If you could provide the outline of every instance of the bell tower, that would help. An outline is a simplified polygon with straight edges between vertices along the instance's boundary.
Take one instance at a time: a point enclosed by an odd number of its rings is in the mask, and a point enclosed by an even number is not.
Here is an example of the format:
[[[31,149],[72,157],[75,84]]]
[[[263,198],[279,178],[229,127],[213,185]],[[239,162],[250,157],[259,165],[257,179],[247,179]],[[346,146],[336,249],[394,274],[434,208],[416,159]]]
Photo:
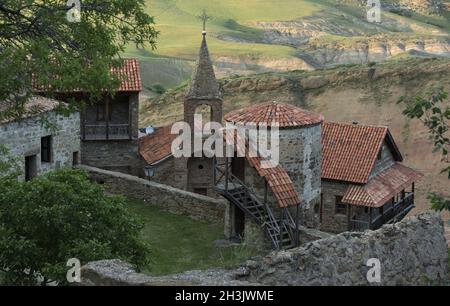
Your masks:
[[[212,62],[210,58],[206,37],[207,36],[206,27],[206,22],[209,18],[205,12],[200,17],[203,21],[202,41],[196,65],[193,72],[192,79],[187,90],[184,102],[184,121],[189,124],[193,138],[195,128],[201,128],[194,120],[196,114],[201,114],[203,127],[207,122],[222,122],[222,105],[223,103],[219,85],[216,79]],[[192,151],[192,157],[187,159],[185,165],[187,172],[187,190],[197,193],[210,196],[214,195],[213,187],[213,159],[198,155],[193,156],[200,153]]]

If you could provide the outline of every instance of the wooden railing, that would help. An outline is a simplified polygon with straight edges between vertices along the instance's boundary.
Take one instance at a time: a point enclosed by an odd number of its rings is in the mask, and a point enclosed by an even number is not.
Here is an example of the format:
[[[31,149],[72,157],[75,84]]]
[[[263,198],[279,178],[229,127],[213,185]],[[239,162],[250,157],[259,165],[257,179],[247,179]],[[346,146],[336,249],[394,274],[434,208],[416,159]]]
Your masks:
[[[83,132],[83,140],[121,140],[130,139],[130,124],[111,124],[107,125],[103,124],[101,125],[84,125]]]
[[[363,231],[368,229],[375,230],[380,228],[385,224],[394,223],[399,221],[403,219],[411,210],[414,206],[414,193],[407,193],[405,198],[392,205],[389,209],[385,211],[381,214],[377,216],[370,222],[367,220],[362,220],[357,218],[350,220],[349,228],[353,231]]]

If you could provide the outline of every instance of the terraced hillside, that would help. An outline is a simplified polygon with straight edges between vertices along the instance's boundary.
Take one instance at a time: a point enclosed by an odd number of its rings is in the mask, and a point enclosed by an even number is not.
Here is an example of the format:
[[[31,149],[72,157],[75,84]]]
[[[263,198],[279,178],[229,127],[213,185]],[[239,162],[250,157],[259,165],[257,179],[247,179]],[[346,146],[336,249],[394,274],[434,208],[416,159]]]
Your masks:
[[[212,17],[208,24],[209,42],[218,76],[230,76],[271,71],[312,70],[342,64],[353,64],[380,61],[393,56],[450,56],[450,23],[445,0],[383,0],[383,10],[380,23],[370,23],[367,19],[367,14],[364,0],[250,0],[243,1],[233,0],[220,1],[216,0],[148,0],[148,10],[156,19],[158,29],[161,33],[157,50],[140,49],[130,46],[125,55],[141,58],[145,84],[148,89],[157,83],[169,88],[176,86],[189,78],[192,65],[198,49],[200,39],[201,23],[197,17],[205,8]]]
[[[434,154],[426,131],[420,122],[407,120],[402,114],[402,107],[396,103],[400,96],[414,96],[433,86],[442,85],[450,92],[450,59],[396,58],[372,66],[364,65],[354,65],[337,67],[330,69],[306,72],[302,71],[282,73],[269,73],[224,79],[220,80],[224,94],[224,111],[226,112],[253,104],[270,101],[286,102],[322,113],[328,121],[350,122],[357,121],[364,124],[385,125],[389,126],[408,164],[424,173],[426,177],[418,184],[418,207],[415,212],[428,208],[426,194],[431,191],[436,191],[450,196],[450,181],[444,174],[440,174],[443,167],[438,153]],[[141,116],[141,125],[161,125],[181,120],[185,87],[181,87],[162,96],[142,103]]]

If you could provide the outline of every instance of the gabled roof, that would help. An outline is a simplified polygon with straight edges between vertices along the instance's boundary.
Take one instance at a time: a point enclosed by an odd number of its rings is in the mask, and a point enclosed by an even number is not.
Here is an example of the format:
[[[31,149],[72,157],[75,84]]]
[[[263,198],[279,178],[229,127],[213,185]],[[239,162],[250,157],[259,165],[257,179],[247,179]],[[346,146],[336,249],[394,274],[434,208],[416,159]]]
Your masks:
[[[276,126],[283,128],[306,126],[319,124],[324,121],[324,117],[320,114],[308,111],[298,107],[288,104],[273,102],[264,103],[255,105],[228,113],[224,117],[226,121],[242,125],[265,126],[269,127]]]
[[[206,40],[206,33],[203,33],[203,38],[197,61],[193,72],[192,79],[189,85],[186,96],[187,99],[207,100],[210,99],[221,99],[221,95],[219,85],[216,79],[212,63],[210,57]]]
[[[258,153],[256,157],[251,157],[249,153],[250,151],[257,152],[257,151],[254,147],[251,151],[249,148],[250,145],[248,141],[244,141],[240,136],[239,133],[228,133],[224,132],[224,139],[227,144],[235,144],[236,149],[239,156],[245,156],[250,165],[254,168],[260,177],[267,181],[268,185],[274,194],[278,205],[281,208],[300,205],[301,201],[293,183],[290,177],[280,164],[275,164],[263,157]]]
[[[342,201],[347,204],[370,207],[375,207],[375,208],[383,206],[392,198],[414,182],[423,176],[422,174],[397,162],[396,164],[375,176],[367,185],[350,185],[344,196]]]
[[[121,86],[115,91],[120,92],[138,92],[142,91],[142,85],[140,71],[139,61],[137,59],[133,59],[124,59],[122,67],[112,67],[110,71],[112,76],[117,77],[121,82]],[[51,89],[49,86],[38,86],[37,84],[33,84],[33,89],[37,92],[43,93]],[[81,90],[74,90],[71,92],[81,92]],[[33,77],[33,82],[35,81]]]
[[[171,134],[171,129],[172,125],[168,125],[157,129],[154,133],[144,136],[139,139],[139,152],[142,157],[148,165],[154,165],[158,163],[172,155],[172,151],[171,147],[173,140],[179,135]]]
[[[322,143],[323,150],[322,165],[322,179],[327,179],[343,181],[361,184],[366,184],[369,178],[384,140],[386,141],[396,161],[402,161],[403,159],[394,141],[392,136],[387,127],[334,123],[327,122],[323,124]]]

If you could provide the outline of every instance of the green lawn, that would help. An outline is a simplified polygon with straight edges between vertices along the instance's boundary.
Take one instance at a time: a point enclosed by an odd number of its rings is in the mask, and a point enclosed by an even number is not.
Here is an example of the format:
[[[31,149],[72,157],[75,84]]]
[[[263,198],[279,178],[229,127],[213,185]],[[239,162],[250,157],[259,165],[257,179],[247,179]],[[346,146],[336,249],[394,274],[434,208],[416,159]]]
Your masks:
[[[149,206],[139,201],[130,201],[129,206],[132,212],[138,215],[145,223],[145,227],[142,232],[142,236],[150,245],[151,250],[150,255],[152,262],[145,272],[154,275],[163,275],[198,269],[205,269],[219,267],[229,268],[244,262],[248,258],[260,254],[258,250],[247,246],[237,246],[225,248],[219,248],[214,245],[214,240],[224,239],[223,230],[223,224],[210,224],[203,222],[194,221],[186,217],[170,214]]]

